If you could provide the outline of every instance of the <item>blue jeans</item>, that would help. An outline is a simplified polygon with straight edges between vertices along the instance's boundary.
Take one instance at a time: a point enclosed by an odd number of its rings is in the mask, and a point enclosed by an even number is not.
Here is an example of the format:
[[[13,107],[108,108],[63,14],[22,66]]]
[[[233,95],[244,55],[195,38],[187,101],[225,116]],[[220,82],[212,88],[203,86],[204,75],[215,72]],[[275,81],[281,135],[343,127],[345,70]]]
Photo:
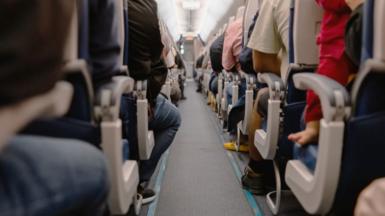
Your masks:
[[[314,172],[315,170],[318,154],[318,144],[316,143],[312,143],[310,144],[305,146],[301,146],[297,144],[294,145],[293,150],[293,158],[302,161],[311,172]],[[304,118],[305,111],[302,115],[301,120],[301,130],[303,130],[306,128],[306,124]]]
[[[139,165],[140,178],[140,182],[145,182],[150,180],[162,155],[169,147],[172,143],[181,123],[181,117],[178,109],[169,101],[163,96],[159,95],[157,98],[154,113],[153,119],[149,120],[149,129],[154,131],[155,141],[155,145],[149,160],[141,161]],[[123,124],[124,137],[129,140],[130,154],[130,159],[139,160],[136,127],[136,109],[134,96],[126,95],[122,99],[121,110],[120,114]]]
[[[104,208],[105,199],[108,193],[108,183],[106,163],[104,157],[100,151],[86,143],[80,141],[48,138],[33,136],[19,136],[12,139],[7,146],[0,154],[0,215],[5,216],[22,216],[27,215],[31,216],[68,215],[83,215],[88,216],[102,215]]]
[[[239,84],[238,97],[240,98],[245,95],[246,90],[247,86],[246,80],[244,79],[242,79],[241,82],[240,86]],[[233,82],[231,82],[227,87],[226,91],[227,95],[227,101],[230,106],[232,103],[232,96],[233,92],[231,91],[233,91],[232,86],[233,86]]]
[[[218,75],[217,75],[213,73],[212,72],[209,84],[209,89],[215,96],[218,92]]]
[[[157,98],[154,115],[153,119],[150,120],[149,125],[150,130],[154,130],[155,141],[155,145],[149,160],[141,161],[140,166],[140,178],[141,182],[149,181],[155,170],[160,159],[163,154],[169,147],[172,143],[179,128],[181,124],[181,117],[178,109],[168,100],[160,94]]]

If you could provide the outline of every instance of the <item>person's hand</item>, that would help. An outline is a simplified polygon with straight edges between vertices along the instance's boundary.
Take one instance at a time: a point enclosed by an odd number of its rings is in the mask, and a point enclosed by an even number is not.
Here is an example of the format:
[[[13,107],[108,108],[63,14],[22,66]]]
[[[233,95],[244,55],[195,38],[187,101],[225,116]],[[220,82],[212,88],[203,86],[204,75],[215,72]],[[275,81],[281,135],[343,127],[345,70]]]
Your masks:
[[[364,0],[345,0],[346,4],[350,7],[352,11],[356,9],[357,7],[363,3],[364,3]]]
[[[288,137],[289,140],[298,144],[301,146],[305,146],[312,143],[317,142],[319,134],[320,127],[319,125],[319,121],[315,121],[307,123],[306,128],[305,130],[294,134],[290,134]]]

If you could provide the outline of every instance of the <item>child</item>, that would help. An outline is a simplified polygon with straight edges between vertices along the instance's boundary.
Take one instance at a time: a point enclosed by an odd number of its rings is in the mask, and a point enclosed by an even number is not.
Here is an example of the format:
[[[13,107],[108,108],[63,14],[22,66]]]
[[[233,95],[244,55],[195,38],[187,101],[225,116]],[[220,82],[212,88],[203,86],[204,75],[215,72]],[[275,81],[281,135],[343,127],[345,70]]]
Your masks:
[[[346,24],[350,17],[351,11],[345,0],[316,0],[319,5],[324,9],[324,16],[322,21],[322,25],[320,33],[317,39],[317,43],[320,49],[320,60],[317,73],[328,77],[335,80],[344,86],[348,83],[349,75],[355,72],[356,70],[344,52],[345,50],[344,33]],[[322,113],[320,101],[317,95],[312,91],[308,91],[307,98],[307,106],[305,110],[305,117],[306,127],[304,131],[289,135],[288,139],[298,144],[303,146],[308,144],[317,142],[319,133],[319,122],[322,117]]]

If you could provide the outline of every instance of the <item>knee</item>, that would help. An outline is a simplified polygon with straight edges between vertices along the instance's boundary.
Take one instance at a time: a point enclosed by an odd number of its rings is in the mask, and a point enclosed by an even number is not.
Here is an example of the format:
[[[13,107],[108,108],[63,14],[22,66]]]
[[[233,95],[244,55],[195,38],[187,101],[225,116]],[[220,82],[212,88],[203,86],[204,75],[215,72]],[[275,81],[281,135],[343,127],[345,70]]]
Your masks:
[[[97,199],[102,200],[107,196],[109,188],[109,179],[106,159],[101,151],[86,143],[79,141],[71,140],[67,140],[65,144],[68,151],[63,153],[67,153],[66,158],[67,156],[66,162],[69,167],[71,167],[73,176],[68,179],[70,181],[80,189],[79,193],[84,194],[84,199]]]
[[[81,143],[84,149],[77,154],[80,161],[77,170],[82,176],[86,184],[94,188],[98,188],[99,191],[103,191],[107,193],[109,186],[109,182],[106,159],[101,151],[85,143]]]
[[[173,116],[174,114],[174,119],[173,123],[174,122],[173,126],[178,129],[181,125],[182,121],[181,115],[178,109],[175,109]]]

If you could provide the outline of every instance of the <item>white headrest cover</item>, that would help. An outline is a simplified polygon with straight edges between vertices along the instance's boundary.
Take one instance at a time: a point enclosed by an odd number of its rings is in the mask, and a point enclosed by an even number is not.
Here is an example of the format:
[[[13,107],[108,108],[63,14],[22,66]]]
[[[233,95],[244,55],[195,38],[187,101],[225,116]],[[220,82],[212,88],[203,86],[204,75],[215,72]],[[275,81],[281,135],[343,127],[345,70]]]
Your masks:
[[[320,29],[323,16],[323,10],[318,6],[314,0],[295,0],[295,5],[294,28],[294,45],[295,63],[301,64],[314,65],[318,64],[319,60],[319,51],[318,47],[316,43],[316,39],[318,35]]]

